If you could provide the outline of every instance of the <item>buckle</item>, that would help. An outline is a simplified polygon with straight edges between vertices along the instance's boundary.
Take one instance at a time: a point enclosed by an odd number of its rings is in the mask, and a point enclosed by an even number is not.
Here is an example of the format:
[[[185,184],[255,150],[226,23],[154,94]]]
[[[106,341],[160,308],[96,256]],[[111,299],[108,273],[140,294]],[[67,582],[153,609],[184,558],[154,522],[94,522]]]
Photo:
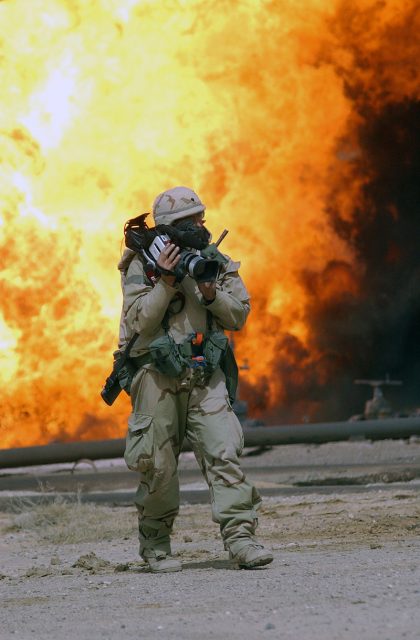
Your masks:
[[[198,356],[192,356],[191,360],[192,362],[192,368],[195,369],[199,367],[206,367],[207,361],[206,363],[206,359],[203,354]]]
[[[204,359],[203,348],[204,333],[196,333],[191,336],[190,340],[191,348],[191,359],[196,362],[196,366],[204,366],[203,363]]]

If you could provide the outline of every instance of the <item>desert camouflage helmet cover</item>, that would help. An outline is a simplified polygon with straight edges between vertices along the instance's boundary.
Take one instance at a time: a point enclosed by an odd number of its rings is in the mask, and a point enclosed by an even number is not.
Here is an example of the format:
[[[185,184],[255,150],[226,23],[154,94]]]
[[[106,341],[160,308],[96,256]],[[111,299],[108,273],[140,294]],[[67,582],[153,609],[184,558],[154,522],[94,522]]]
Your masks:
[[[191,189],[182,186],[178,186],[165,191],[156,197],[153,206],[153,213],[155,224],[171,224],[177,220],[205,211],[205,206],[201,201],[197,194]]]

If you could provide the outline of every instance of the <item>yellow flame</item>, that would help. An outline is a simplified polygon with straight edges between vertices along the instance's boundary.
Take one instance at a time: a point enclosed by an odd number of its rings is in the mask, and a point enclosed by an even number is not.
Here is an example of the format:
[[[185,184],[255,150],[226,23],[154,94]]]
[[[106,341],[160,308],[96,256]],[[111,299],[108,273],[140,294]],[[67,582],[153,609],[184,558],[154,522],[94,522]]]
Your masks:
[[[0,333],[13,376],[0,369],[4,391],[3,445],[44,442],[54,438],[119,436],[123,433],[128,404],[120,401],[111,410],[100,403],[99,391],[110,366],[116,339],[121,300],[117,267],[124,220],[149,208],[157,192],[182,183],[198,191],[208,207],[206,217],[215,237],[226,225],[230,230],[222,249],[243,261],[242,273],[257,303],[241,347],[248,354],[254,377],[269,368],[272,351],[259,349],[268,314],[277,319],[277,332],[290,332],[306,344],[308,335],[304,293],[299,287],[296,271],[306,265],[317,271],[333,258],[353,261],[351,250],[331,231],[325,211],[331,170],[338,163],[337,144],[356,117],[337,68],[347,70],[353,64],[349,50],[342,49],[334,31],[334,20],[347,4],[337,0],[307,0],[299,6],[294,0],[225,2],[221,0],[173,0],[164,3],[151,0],[39,0],[28,11],[28,0],[7,0],[0,3],[2,98],[0,133],[3,155],[0,179],[1,231],[4,259],[1,290],[3,315]],[[371,12],[375,26],[396,20],[400,0],[390,0],[382,9],[372,0],[359,0],[348,11]]]

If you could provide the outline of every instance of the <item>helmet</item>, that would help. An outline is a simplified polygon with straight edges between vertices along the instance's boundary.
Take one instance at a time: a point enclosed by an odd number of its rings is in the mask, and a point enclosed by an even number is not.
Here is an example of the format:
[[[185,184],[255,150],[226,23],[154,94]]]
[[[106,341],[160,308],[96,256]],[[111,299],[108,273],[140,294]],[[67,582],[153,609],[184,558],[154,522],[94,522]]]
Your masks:
[[[161,224],[165,224],[169,225],[178,220],[205,211],[205,206],[201,201],[197,194],[192,190],[186,187],[178,186],[165,191],[156,197],[153,206],[153,215],[156,225]]]

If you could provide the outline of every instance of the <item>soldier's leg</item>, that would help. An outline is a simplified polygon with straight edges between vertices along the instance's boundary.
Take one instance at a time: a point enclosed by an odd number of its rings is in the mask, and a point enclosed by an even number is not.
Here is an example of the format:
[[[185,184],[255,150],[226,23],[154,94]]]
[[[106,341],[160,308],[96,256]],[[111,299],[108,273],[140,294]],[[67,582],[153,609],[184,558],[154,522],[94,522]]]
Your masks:
[[[131,392],[133,410],[129,420],[125,457],[128,467],[139,472],[139,484],[135,499],[139,517],[140,554],[145,560],[157,553],[170,554],[170,536],[175,518],[179,509],[179,485],[177,469],[177,463],[185,427],[185,410],[187,393],[178,392],[176,381],[157,372],[144,369],[139,371],[133,381]]]
[[[241,426],[229,404],[223,372],[217,370],[205,388],[195,387],[191,393],[187,419],[187,437],[191,443],[198,462],[209,486],[212,506],[213,520],[219,524],[226,549],[235,554],[255,540],[255,531],[257,524],[257,510],[262,502],[257,490],[246,478],[240,467],[239,459],[243,446],[243,435]]]

